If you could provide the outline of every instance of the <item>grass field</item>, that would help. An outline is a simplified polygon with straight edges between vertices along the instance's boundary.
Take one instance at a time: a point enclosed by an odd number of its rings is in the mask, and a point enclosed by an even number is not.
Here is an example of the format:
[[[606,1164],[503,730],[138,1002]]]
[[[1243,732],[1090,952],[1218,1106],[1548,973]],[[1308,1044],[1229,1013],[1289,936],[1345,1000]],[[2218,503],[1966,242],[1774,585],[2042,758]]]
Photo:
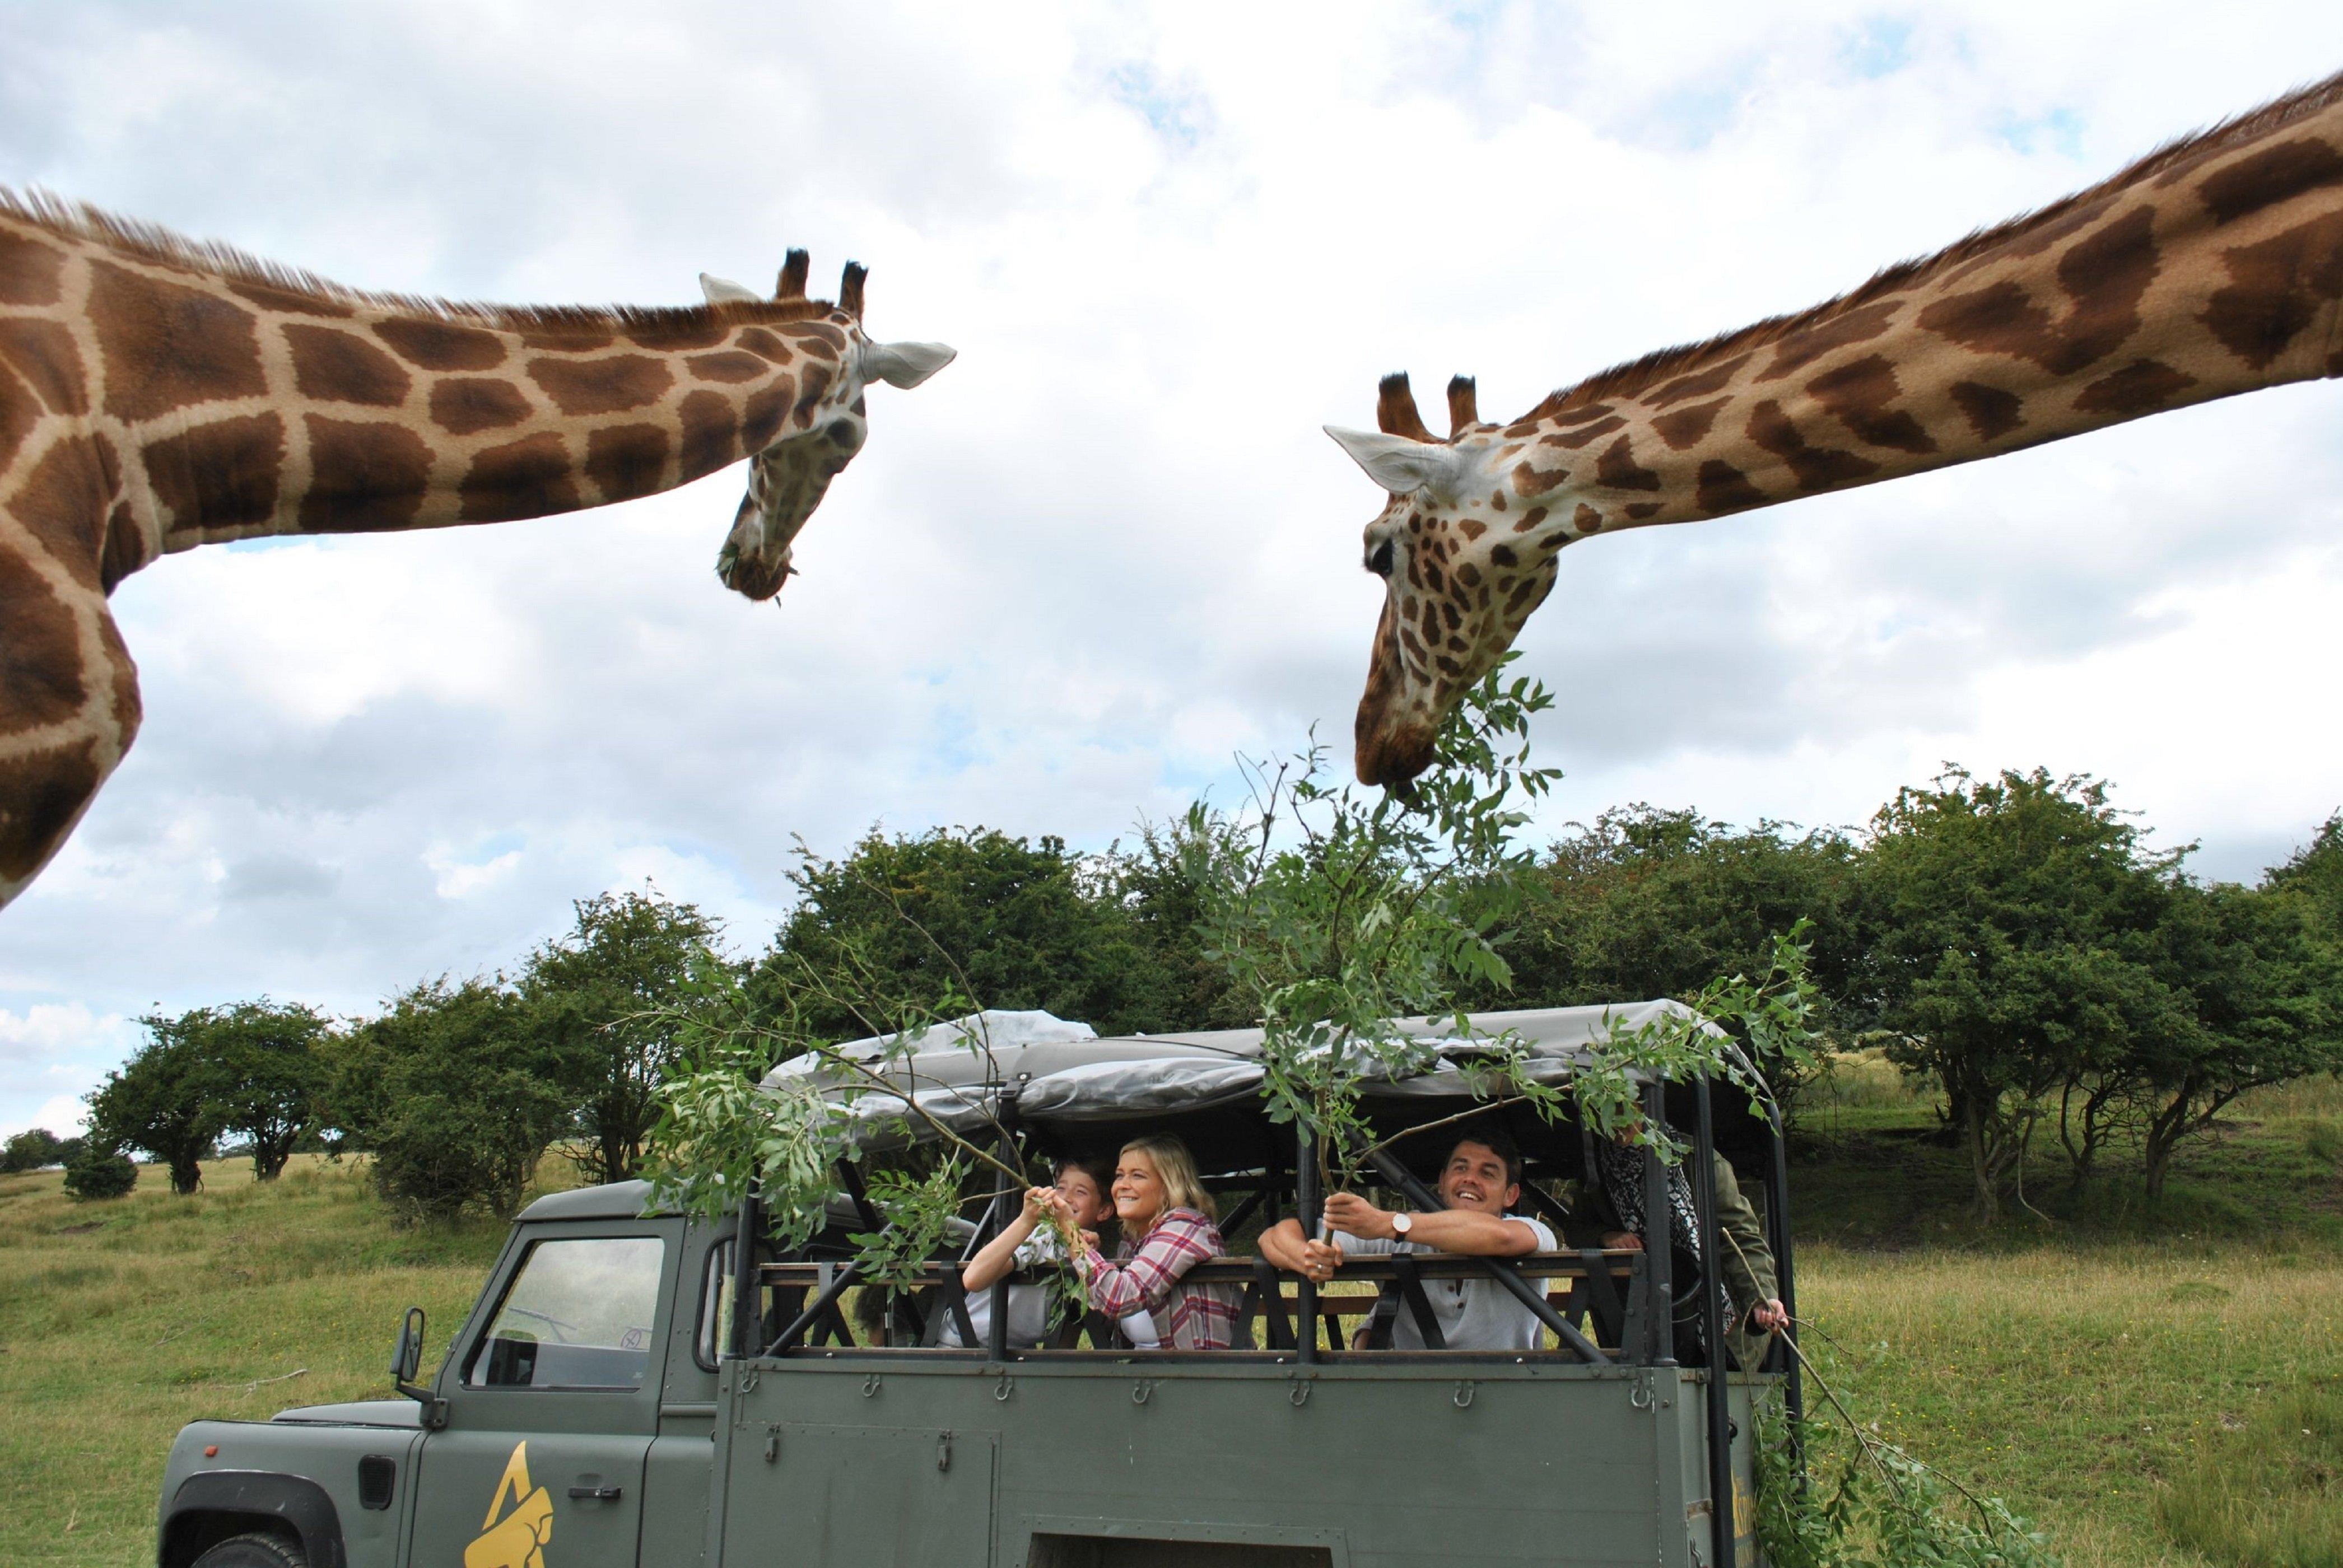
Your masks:
[[[2121,1151],[2097,1187],[2076,1196],[2046,1166],[2031,1196],[2045,1213],[1980,1229],[1960,1216],[1967,1191],[1956,1159],[1921,1136],[1927,1114],[1893,1079],[1863,1069],[1813,1111],[1793,1171],[1810,1351],[1865,1420],[1965,1483],[2000,1495],[2050,1530],[2072,1568],[2343,1568],[2343,1089],[2323,1082],[2256,1099],[2185,1159],[2160,1212],[2130,1201]],[[504,1233],[498,1225],[404,1231],[392,1225],[360,1172],[302,1158],[273,1189],[254,1185],[242,1161],[208,1165],[204,1192],[178,1200],[151,1171],[130,1199],[81,1205],[63,1195],[56,1172],[0,1177],[0,1563],[14,1568],[126,1568],[151,1562],[156,1487],[173,1432],[196,1416],[262,1417],[290,1404],[380,1395],[399,1310],[412,1302],[430,1311],[436,1353],[468,1306]]]

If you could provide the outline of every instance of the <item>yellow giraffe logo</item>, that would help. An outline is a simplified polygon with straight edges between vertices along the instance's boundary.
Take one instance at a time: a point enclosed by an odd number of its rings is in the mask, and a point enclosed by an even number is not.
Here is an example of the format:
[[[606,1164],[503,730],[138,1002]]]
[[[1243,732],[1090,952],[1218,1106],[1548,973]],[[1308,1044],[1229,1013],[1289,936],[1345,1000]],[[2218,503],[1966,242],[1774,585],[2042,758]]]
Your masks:
[[[524,1442],[516,1444],[491,1500],[481,1533],[465,1549],[464,1568],[545,1568],[544,1550],[553,1533],[553,1506],[549,1493],[542,1486],[532,1488]]]

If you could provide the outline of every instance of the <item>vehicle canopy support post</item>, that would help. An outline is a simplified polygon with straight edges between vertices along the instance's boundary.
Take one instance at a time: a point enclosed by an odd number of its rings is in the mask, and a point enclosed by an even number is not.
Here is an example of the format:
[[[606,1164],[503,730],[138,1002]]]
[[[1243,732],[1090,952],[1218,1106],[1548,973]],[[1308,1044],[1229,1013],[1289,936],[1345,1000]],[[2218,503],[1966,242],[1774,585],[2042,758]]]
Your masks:
[[[1318,1189],[1317,1140],[1297,1125],[1296,1207],[1298,1219],[1305,1239],[1316,1239],[1322,1221],[1324,1196]],[[1299,1362],[1309,1364],[1318,1360],[1318,1302],[1316,1282],[1304,1273],[1297,1278],[1296,1352]]]
[[[1701,1322],[1708,1353],[1704,1387],[1707,1431],[1708,1476],[1714,1563],[1719,1568],[1736,1568],[1727,1365],[1717,1218],[1711,1092],[1707,1076],[1695,1079],[1696,1135],[1693,1154],[1700,1255],[1704,1261],[1701,1277]]]
[[[1767,1172],[1766,1223],[1776,1268],[1778,1294],[1789,1320],[1778,1334],[1787,1344],[1774,1352],[1782,1363],[1786,1378],[1785,1392],[1794,1465],[1804,1477],[1802,1362],[1795,1350],[1798,1336],[1796,1300],[1788,1204],[1785,1138],[1777,1108],[1767,1105],[1770,1159]]]
[[[1645,1085],[1644,1102],[1648,1139],[1644,1159],[1644,1263],[1647,1278],[1647,1297],[1645,1362],[1653,1366],[1670,1367],[1677,1364],[1674,1352],[1673,1236],[1667,1168],[1660,1157],[1658,1141],[1664,1127],[1664,1084],[1656,1078]]]
[[[834,1163],[844,1191],[866,1228],[874,1234],[883,1229],[886,1222],[869,1197],[867,1184],[857,1162],[842,1157]],[[909,1334],[910,1344],[921,1343],[925,1338],[926,1322],[917,1304],[889,1288],[886,1293],[889,1328],[893,1335]]]
[[[1611,1358],[1552,1307],[1542,1290],[1532,1285],[1503,1259],[1483,1258],[1473,1260],[1546,1327],[1554,1332],[1564,1346],[1589,1364],[1611,1364]],[[1368,1161],[1385,1180],[1422,1210],[1437,1212],[1444,1207],[1439,1196],[1386,1151],[1375,1150],[1367,1154]]]
[[[735,1241],[733,1317],[730,1337],[734,1355],[743,1360],[754,1354],[759,1346],[757,1332],[761,1315],[759,1299],[756,1247],[760,1226],[761,1203],[753,1188],[742,1196]]]
[[[824,1314],[832,1311],[847,1291],[860,1282],[861,1267],[859,1261],[839,1271],[828,1288],[822,1291],[776,1338],[765,1350],[768,1354],[778,1353],[794,1346]]]

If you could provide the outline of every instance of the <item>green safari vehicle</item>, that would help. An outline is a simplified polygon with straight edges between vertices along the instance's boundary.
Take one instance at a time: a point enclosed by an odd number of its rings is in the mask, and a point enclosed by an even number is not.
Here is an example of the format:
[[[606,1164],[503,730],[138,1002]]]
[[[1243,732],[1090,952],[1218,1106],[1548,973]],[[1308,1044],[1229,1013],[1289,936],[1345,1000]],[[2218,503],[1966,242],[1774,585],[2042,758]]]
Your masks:
[[[1043,1349],[1011,1348],[1005,1296],[993,1299],[989,1336],[972,1332],[958,1264],[1014,1213],[1017,1194],[978,1195],[941,1256],[885,1285],[863,1284],[851,1235],[880,1228],[860,1168],[949,1128],[1017,1141],[1028,1157],[1108,1154],[1138,1131],[1177,1133],[1195,1154],[1232,1252],[1281,1214],[1316,1212],[1317,1161],[1262,1111],[1258,1030],[1104,1039],[1042,1014],[985,1014],[886,1068],[891,1091],[849,1097],[873,1129],[860,1162],[842,1162],[828,1223],[802,1248],[779,1249],[754,1195],[716,1225],[655,1211],[641,1181],[551,1194],[526,1209],[435,1376],[419,1382],[424,1324],[411,1309],[393,1356],[397,1399],[287,1410],[266,1422],[195,1422],[179,1433],[161,1488],[158,1568],[1377,1568],[1494,1563],[1742,1568],[1762,1562],[1754,1534],[1753,1404],[1778,1385],[1795,1408],[1795,1360],[1777,1342],[1756,1370],[1679,1365],[1680,1344],[1725,1344],[1724,1289],[1684,1260],[1719,1255],[1709,1152],[1726,1158],[1761,1206],[1784,1302],[1795,1307],[1779,1130],[1706,1083],[1644,1085],[1645,1106],[1689,1141],[1700,1250],[1671,1237],[1664,1171],[1645,1157],[1644,1250],[1576,1249],[1499,1260],[1427,1255],[1353,1258],[1322,1288],[1243,1254],[1201,1262],[1190,1276],[1242,1294],[1235,1349],[1132,1350],[1101,1317],[1064,1312]],[[1375,1181],[1400,1205],[1439,1208],[1426,1179],[1448,1150],[1441,1128],[1475,1110],[1471,1039],[1443,1040],[1441,1020],[1402,1020],[1435,1048],[1430,1070],[1367,1086],[1378,1134],[1425,1130],[1373,1156]],[[1491,1277],[1544,1325],[1538,1350],[1389,1349],[1396,1316],[1411,1312],[1434,1345],[1425,1284]],[[1545,1120],[1517,1102],[1478,1111],[1503,1123],[1525,1157],[1521,1211],[1573,1230],[1567,1191],[1586,1179],[1593,1148],[1572,1114]],[[1676,1003],[1474,1014],[1475,1031],[1526,1041],[1539,1077],[1564,1091],[1589,1042]]]

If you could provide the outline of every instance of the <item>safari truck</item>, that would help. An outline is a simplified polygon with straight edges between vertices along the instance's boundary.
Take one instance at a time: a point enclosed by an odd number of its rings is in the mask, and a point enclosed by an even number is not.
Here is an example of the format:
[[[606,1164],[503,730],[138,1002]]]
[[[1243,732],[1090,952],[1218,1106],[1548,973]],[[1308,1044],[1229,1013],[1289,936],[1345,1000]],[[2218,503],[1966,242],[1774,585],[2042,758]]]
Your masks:
[[[1425,1254],[1352,1258],[1323,1285],[1240,1255],[1195,1265],[1242,1297],[1232,1350],[1131,1349],[1111,1322],[1070,1305],[1043,1349],[1011,1347],[1005,1296],[993,1297],[989,1335],[972,1332],[958,1263],[1013,1215],[1020,1194],[980,1195],[938,1257],[866,1285],[851,1236],[881,1227],[864,1184],[891,1101],[896,1151],[945,1129],[1016,1142],[1029,1159],[1108,1154],[1139,1131],[1176,1132],[1194,1153],[1232,1252],[1281,1214],[1316,1214],[1319,1161],[1292,1130],[1264,1117],[1258,1030],[1099,1039],[1084,1027],[1033,1015],[980,1015],[981,1050],[961,1036],[888,1058],[888,1093],[853,1101],[875,1130],[859,1161],[841,1161],[829,1222],[801,1247],[779,1247],[754,1194],[714,1224],[658,1211],[641,1181],[546,1195],[521,1212],[474,1307],[426,1381],[422,1312],[409,1310],[394,1350],[395,1399],[291,1409],[265,1422],[196,1422],[178,1435],[160,1493],[159,1568],[1363,1568],[1520,1563],[1745,1568],[1761,1561],[1755,1534],[1753,1403],[1778,1389],[1795,1407],[1795,1363],[1779,1342],[1750,1371],[1679,1364],[1686,1323],[1723,1344],[1724,1291],[1685,1261],[1719,1256],[1708,1151],[1721,1151],[1762,1205],[1783,1299],[1795,1311],[1779,1128],[1735,1093],[1696,1083],[1644,1084],[1644,1108],[1690,1142],[1701,1249],[1685,1246],[1657,1157],[1643,1160],[1646,1246],[1486,1259]],[[1590,1041],[1675,1003],[1476,1014],[1475,1035],[1511,1031],[1565,1109],[1491,1106],[1525,1157],[1520,1203],[1562,1228],[1595,1152],[1566,1095]],[[1475,1112],[1474,1037],[1443,1039],[1443,1021],[1403,1020],[1432,1047],[1427,1071],[1367,1086],[1378,1135],[1423,1129],[1375,1154],[1372,1181],[1396,1206],[1441,1207],[1427,1183],[1459,1119]],[[1395,1314],[1411,1312],[1439,1343],[1423,1293],[1461,1278],[1492,1278],[1544,1325],[1538,1350],[1388,1349]]]

